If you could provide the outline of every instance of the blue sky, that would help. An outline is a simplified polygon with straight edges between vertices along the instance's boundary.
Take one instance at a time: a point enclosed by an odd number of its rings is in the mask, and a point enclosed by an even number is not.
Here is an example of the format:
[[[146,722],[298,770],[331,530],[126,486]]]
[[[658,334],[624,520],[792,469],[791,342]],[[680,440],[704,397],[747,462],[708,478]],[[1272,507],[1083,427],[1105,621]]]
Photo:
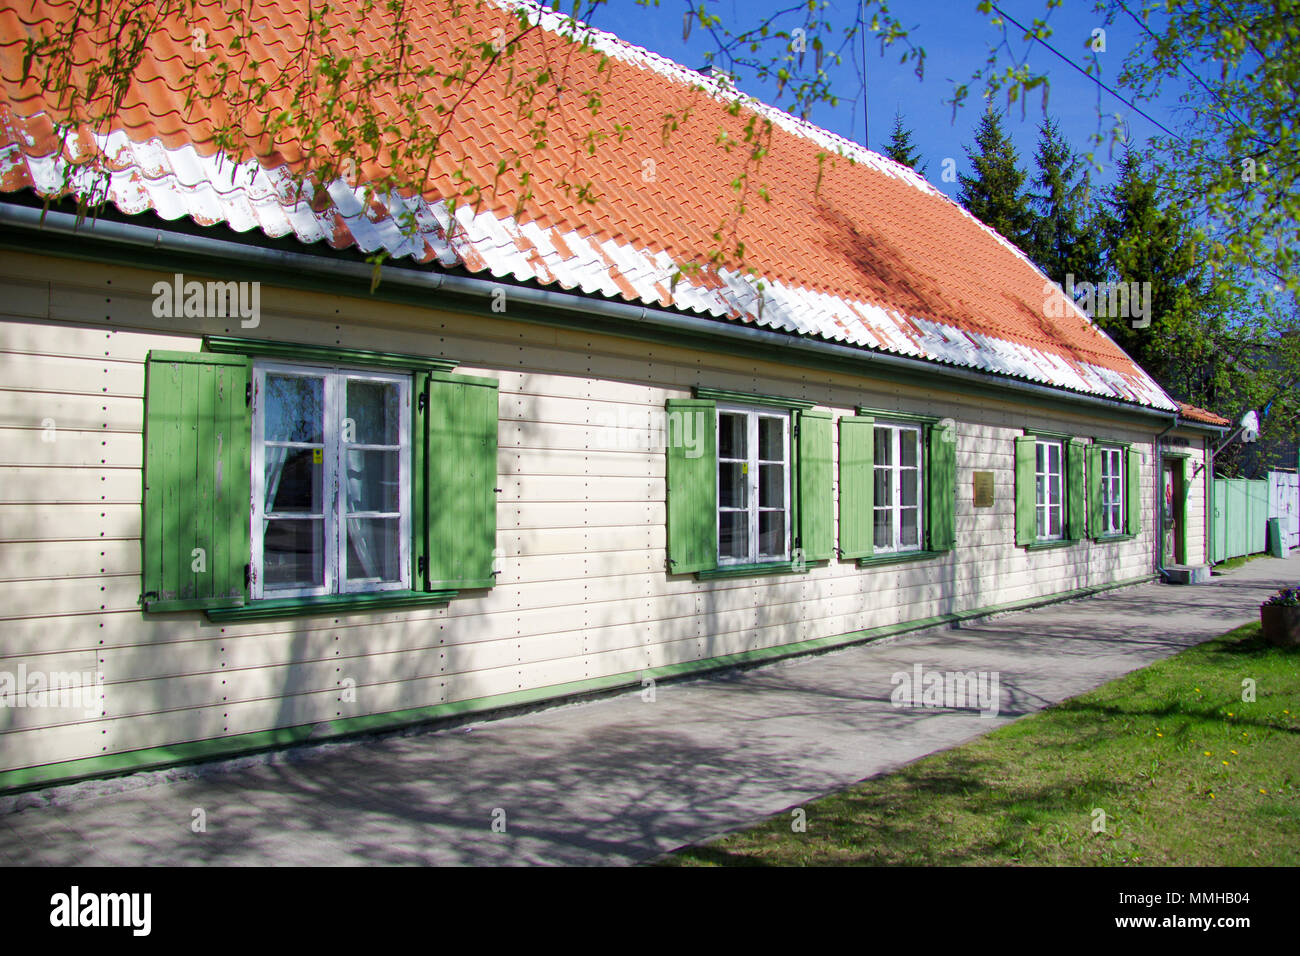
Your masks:
[[[869,147],[879,151],[887,140],[896,111],[901,109],[932,183],[952,196],[958,184],[940,181],[943,159],[953,157],[960,172],[970,172],[963,146],[972,145],[982,103],[977,86],[954,118],[950,99],[955,82],[967,81],[985,62],[990,45],[999,43],[1002,35],[977,8],[977,0],[895,0],[891,11],[910,29],[914,44],[925,47],[927,58],[924,80],[917,80],[913,64],[899,64],[900,50],[880,55],[878,42],[867,43]],[[592,24],[693,68],[701,68],[712,45],[696,25],[688,42],[682,41],[684,0],[659,0],[658,7],[645,8],[632,0],[607,0],[592,19]],[[1048,75],[1051,86],[1047,109],[1079,152],[1094,149],[1089,137],[1099,131],[1097,86],[1040,45],[1021,42],[1021,30],[1007,26],[1011,54]],[[846,57],[846,62],[831,72],[839,106],[821,105],[810,118],[819,125],[862,143],[863,123],[859,67]],[[1086,45],[1094,28],[1102,25],[1089,0],[1068,0],[1048,18],[1056,33],[1048,42],[1080,66],[1087,66],[1093,55]],[[1017,103],[1005,119],[1019,153],[1022,166],[1030,171],[1042,112],[1041,93],[1034,92],[1023,116]],[[1114,89],[1123,58],[1141,34],[1138,25],[1124,18],[1106,28],[1106,52],[1097,54],[1106,83]],[[730,27],[755,24],[769,13],[796,5],[790,0],[711,0],[707,7]],[[1103,90],[1099,104],[1105,118],[1100,131],[1108,137],[1115,112],[1126,119],[1134,141],[1141,143],[1161,130]],[[1025,25],[1045,12],[1046,0],[999,0],[999,8]],[[858,0],[830,0],[824,17],[836,25],[836,34],[858,14]],[[1164,125],[1176,130],[1176,100],[1170,96],[1162,102],[1136,105]],[[1095,153],[1105,172],[1094,174],[1094,183],[1110,183],[1119,157],[1103,146]],[[777,99],[775,85],[766,88],[742,74],[740,89],[770,103]],[[792,15],[780,22],[788,29],[800,25],[803,15]]]

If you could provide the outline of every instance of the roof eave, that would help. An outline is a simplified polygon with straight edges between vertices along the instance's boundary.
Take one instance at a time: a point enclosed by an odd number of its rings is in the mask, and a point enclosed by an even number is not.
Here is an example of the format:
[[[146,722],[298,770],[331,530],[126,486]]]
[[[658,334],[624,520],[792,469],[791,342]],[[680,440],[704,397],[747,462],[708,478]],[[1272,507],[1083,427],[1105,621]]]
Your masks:
[[[1179,421],[1176,411],[1058,387],[995,373],[755,327],[720,319],[510,282],[503,279],[453,275],[446,272],[388,265],[381,267],[381,282],[462,299],[489,299],[504,285],[518,300],[547,312],[621,319],[620,324],[600,323],[606,333],[642,338],[637,329],[670,330],[703,346],[727,352],[729,343],[745,342],[756,347],[766,346],[788,357],[791,352],[811,354],[818,368],[831,357],[854,367],[859,372],[888,370],[910,377],[932,380],[936,375],[949,381],[1020,393],[1132,417],[1156,419],[1166,424]],[[110,219],[83,219],[67,213],[5,201],[0,202],[0,225],[26,233],[45,233],[126,248],[139,248],[261,267],[287,277],[304,273],[320,281],[353,280],[371,286],[372,265],[307,252],[282,250]],[[511,317],[528,317],[512,306]]]

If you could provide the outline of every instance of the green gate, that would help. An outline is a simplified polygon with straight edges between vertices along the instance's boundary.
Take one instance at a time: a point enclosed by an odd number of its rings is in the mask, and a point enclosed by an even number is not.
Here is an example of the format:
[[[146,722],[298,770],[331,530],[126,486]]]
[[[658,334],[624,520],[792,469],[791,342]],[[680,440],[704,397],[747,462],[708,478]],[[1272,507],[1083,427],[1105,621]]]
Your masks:
[[[1268,512],[1268,482],[1263,480],[1229,479],[1215,478],[1213,484],[1214,501],[1213,526],[1213,561],[1217,563],[1230,558],[1266,551],[1266,531]]]

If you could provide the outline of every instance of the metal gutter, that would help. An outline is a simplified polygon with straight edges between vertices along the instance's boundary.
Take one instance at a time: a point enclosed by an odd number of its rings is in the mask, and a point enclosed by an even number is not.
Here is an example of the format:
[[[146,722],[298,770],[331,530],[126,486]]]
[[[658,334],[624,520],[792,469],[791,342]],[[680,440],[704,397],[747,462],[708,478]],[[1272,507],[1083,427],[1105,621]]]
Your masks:
[[[1164,420],[1177,413],[973,370],[822,341],[626,303],[512,284],[504,280],[482,279],[407,268],[381,267],[381,282],[405,288],[482,299],[491,298],[496,290],[507,288],[512,299],[549,311],[612,319],[635,326],[699,338],[746,343],[777,352],[798,352],[817,368],[817,359],[836,358],[867,372],[878,367],[922,380],[938,376],[958,382],[1132,416]],[[110,220],[85,218],[79,225],[74,214],[0,202],[0,224],[76,238],[92,238],[137,248],[257,265],[284,273],[304,273],[330,282],[345,278],[370,284],[373,273],[372,265],[294,251],[275,249]],[[600,326],[606,334],[629,334],[616,327]]]

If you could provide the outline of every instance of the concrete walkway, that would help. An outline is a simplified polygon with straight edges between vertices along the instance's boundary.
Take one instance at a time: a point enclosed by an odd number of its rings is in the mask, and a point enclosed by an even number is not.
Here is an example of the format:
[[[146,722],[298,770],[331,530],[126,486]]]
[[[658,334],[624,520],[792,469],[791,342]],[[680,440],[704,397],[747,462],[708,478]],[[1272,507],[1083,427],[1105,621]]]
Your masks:
[[[143,774],[63,788],[21,798],[36,805],[0,816],[0,857],[11,864],[112,865],[591,864],[635,862],[725,832],[966,740],[1254,619],[1265,595],[1300,580],[1300,554],[1286,559],[1261,558],[1202,587],[1147,585],[988,621],[692,681],[659,685],[654,703],[643,702],[640,692],[434,732],[307,748],[201,768]],[[999,716],[984,719],[973,709],[896,709],[890,704],[891,676],[916,664],[928,671],[998,671],[1001,691]],[[203,810],[207,832],[193,833],[194,810]],[[505,833],[492,827],[504,811]]]

